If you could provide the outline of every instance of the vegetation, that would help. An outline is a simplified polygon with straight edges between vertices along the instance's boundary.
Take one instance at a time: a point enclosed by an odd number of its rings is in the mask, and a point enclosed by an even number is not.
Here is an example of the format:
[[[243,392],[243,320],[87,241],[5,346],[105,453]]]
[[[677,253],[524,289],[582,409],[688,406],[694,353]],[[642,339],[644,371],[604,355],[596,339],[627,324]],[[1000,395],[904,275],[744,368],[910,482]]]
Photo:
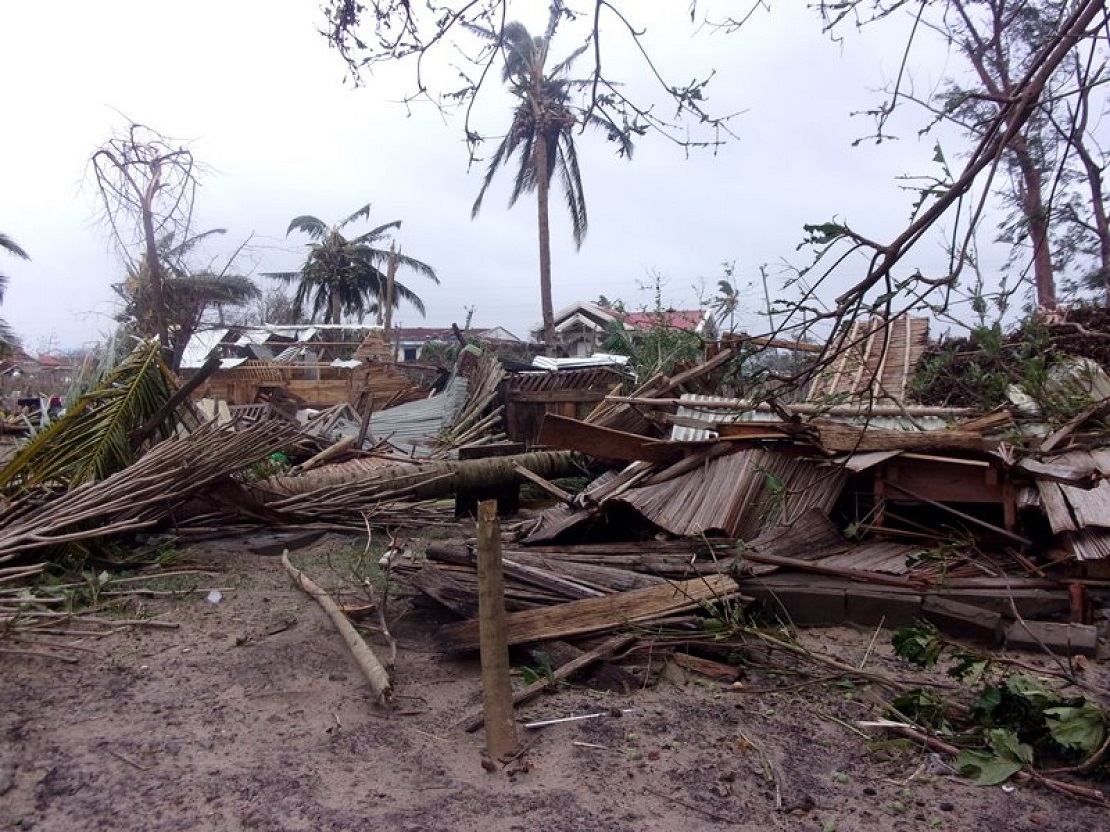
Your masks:
[[[163,409],[173,392],[172,376],[162,357],[161,344],[154,338],[139,345],[116,366],[106,372],[95,387],[71,405],[64,416],[36,435],[0,472],[0,492],[11,494],[39,487],[64,487],[72,489],[84,483],[103,479],[135,462],[148,439],[159,440],[171,435],[177,420],[177,413]]]
[[[100,199],[104,219],[113,241],[132,274],[142,274],[145,262],[146,310],[149,318],[142,325],[150,328],[142,334],[156,336],[162,345],[170,345],[170,302],[165,285],[169,275],[159,245],[165,239],[189,240],[193,216],[193,205],[197,187],[196,166],[191,151],[147,126],[133,123],[92,154],[90,163]]]
[[[1027,319],[1008,333],[998,323],[976,327],[968,337],[944,338],[926,351],[911,383],[911,394],[914,400],[926,404],[965,407],[986,411],[1010,402],[1010,389],[1015,386],[1036,405],[1042,415],[1052,422],[1064,422],[1092,403],[1084,391],[1091,380],[1078,377],[1070,384],[1066,378],[1069,373],[1082,375],[1087,372],[1077,358],[1084,357],[1102,366],[1110,366],[1110,341],[1103,336],[1110,324],[1110,312],[1096,303],[1072,307],[1067,323],[1051,324],[1036,318]]]
[[[259,291],[250,278],[230,272],[235,258],[231,258],[221,269],[206,268],[194,269],[188,262],[189,256],[203,240],[213,235],[225,233],[223,229],[214,229],[190,237],[176,244],[172,233],[159,240],[156,247],[163,277],[162,294],[166,304],[164,312],[170,355],[169,366],[175,371],[180,368],[185,349],[194,334],[203,327],[208,312],[214,309],[222,313],[225,306],[239,307],[260,296]],[[129,271],[124,281],[113,287],[125,305],[117,318],[138,335],[154,332],[156,315],[152,286],[152,270],[145,253],[140,257],[136,268]]]
[[[503,80],[509,83],[511,93],[518,101],[509,130],[496,149],[490,161],[481,189],[472,209],[472,216],[477,216],[487,190],[498,171],[516,154],[519,158],[509,202],[511,208],[522,194],[536,192],[541,304],[545,348],[548,355],[555,355],[554,312],[552,298],[549,207],[549,192],[552,181],[558,179],[562,184],[575,244],[580,247],[588,228],[587,210],[573,133],[579,126],[600,127],[619,145],[620,156],[631,157],[632,143],[627,133],[593,111],[576,109],[571,102],[571,89],[584,83],[566,78],[574,60],[582,53],[581,48],[553,67],[548,68],[549,48],[562,14],[559,4],[553,4],[548,26],[543,36],[533,37],[522,24],[513,21],[497,33],[482,29],[486,36],[497,42],[504,53]]]
[[[18,345],[18,339],[5,321],[0,320],[0,357],[10,354]],[[29,259],[29,255],[13,240],[5,234],[0,233],[0,249],[9,254],[22,259]],[[0,271],[0,303],[2,303],[4,294],[8,285],[8,277]]]
[[[427,264],[399,252],[388,235],[400,227],[402,221],[391,221],[352,238],[343,236],[343,228],[356,221],[368,219],[371,206],[366,204],[331,228],[315,216],[304,215],[293,218],[287,230],[287,235],[297,231],[307,234],[312,241],[305,262],[300,271],[269,273],[263,275],[297,285],[293,301],[300,311],[311,305],[311,320],[315,321],[322,315],[324,324],[340,324],[345,316],[355,317],[360,321],[368,314],[377,314],[381,320],[387,309],[396,308],[403,299],[424,315],[424,303],[412,290],[393,279],[396,269],[402,265],[438,283],[435,270]],[[388,240],[389,248],[379,247]]]
[[[945,659],[949,676],[969,686],[971,701],[969,706],[920,688],[907,691],[893,701],[895,715],[961,749],[954,762],[959,771],[985,785],[996,785],[1023,771],[1034,771],[1050,764],[1069,766],[1073,772],[1092,773],[1106,769],[1110,715],[1096,700],[1082,693],[1072,692],[1057,681],[1022,670],[1014,670],[983,654],[946,642],[931,624],[899,629],[892,640],[897,656],[921,668],[933,668]]]

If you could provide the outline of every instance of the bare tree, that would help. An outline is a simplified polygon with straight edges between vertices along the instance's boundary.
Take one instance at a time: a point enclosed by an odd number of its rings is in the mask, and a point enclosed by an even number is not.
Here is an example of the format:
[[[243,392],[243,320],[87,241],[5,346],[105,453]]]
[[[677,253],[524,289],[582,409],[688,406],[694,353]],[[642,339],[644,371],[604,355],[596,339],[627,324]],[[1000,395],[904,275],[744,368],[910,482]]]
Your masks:
[[[195,162],[191,151],[148,127],[133,122],[127,129],[115,135],[91,156],[90,162],[106,222],[110,229],[112,239],[125,261],[128,271],[137,274],[146,266],[152,334],[157,336],[165,348],[170,344],[166,291],[167,269],[159,250],[159,240],[164,239],[189,239],[197,183]]]
[[[935,31],[964,60],[970,76],[955,70],[935,95],[919,97],[903,71],[887,93],[886,100],[871,113],[876,117],[875,141],[889,138],[887,122],[901,102],[914,102],[932,113],[932,126],[945,121],[956,125],[981,148],[993,147],[994,158],[975,174],[1011,208],[998,239],[1013,246],[1010,265],[1031,276],[1038,306],[1049,311],[1057,305],[1057,278],[1067,266],[1077,263],[1080,250],[1098,254],[1094,274],[1104,274],[1110,259],[1101,177],[1106,160],[1092,140],[1089,115],[1092,95],[1106,84],[1106,3],[1089,0],[928,0],[912,3],[901,0],[853,0],[820,4],[826,26],[833,30],[850,20],[860,26],[891,18],[897,11],[912,11],[914,35],[906,46],[907,55],[920,31]],[[958,268],[967,261],[976,226],[985,213],[978,209],[967,214],[962,242],[952,254]],[[1086,182],[1086,196],[1076,189]]]

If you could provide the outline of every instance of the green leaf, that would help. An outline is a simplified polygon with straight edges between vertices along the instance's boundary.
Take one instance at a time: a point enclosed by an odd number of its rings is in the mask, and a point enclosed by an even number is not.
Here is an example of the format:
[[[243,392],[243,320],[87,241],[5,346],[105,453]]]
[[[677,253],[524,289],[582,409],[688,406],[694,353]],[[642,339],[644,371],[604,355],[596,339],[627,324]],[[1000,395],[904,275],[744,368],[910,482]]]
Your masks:
[[[1000,758],[1026,765],[1032,764],[1033,759],[1033,747],[1020,741],[1014,731],[1002,728],[987,731],[987,739],[990,746]]]
[[[943,648],[943,643],[936,628],[928,624],[915,627],[904,627],[897,630],[892,637],[892,644],[897,655],[904,660],[923,668],[932,667],[937,661]]]
[[[989,665],[989,660],[969,651],[959,650],[953,653],[952,657],[954,661],[953,667],[948,671],[948,675],[971,685],[978,684]]]
[[[1010,693],[1025,700],[1029,705],[1038,710],[1043,710],[1059,702],[1059,697],[1051,692],[1045,686],[1043,680],[1026,674],[1016,673],[1007,678],[1006,686]]]
[[[1080,706],[1061,706],[1044,709],[1046,722],[1053,739],[1062,746],[1090,753],[1101,746],[1105,738],[1105,717],[1099,708],[1086,701]]]
[[[848,230],[847,226],[833,222],[828,222],[817,224],[806,224],[802,227],[807,234],[806,243],[822,245],[834,242],[847,234]]]
[[[1015,761],[1002,759],[984,752],[965,750],[959,753],[955,760],[955,766],[960,773],[966,776],[974,778],[978,785],[997,785],[1006,781],[1014,774],[1022,769],[1022,765]]]

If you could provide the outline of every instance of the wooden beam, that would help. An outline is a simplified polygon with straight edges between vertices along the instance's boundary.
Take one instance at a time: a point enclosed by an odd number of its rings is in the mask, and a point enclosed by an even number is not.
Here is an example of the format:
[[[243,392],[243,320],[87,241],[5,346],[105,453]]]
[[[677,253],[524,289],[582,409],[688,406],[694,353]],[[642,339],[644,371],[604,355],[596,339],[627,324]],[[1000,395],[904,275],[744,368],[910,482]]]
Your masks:
[[[507,616],[508,643],[516,644],[612,630],[635,623],[647,621],[680,612],[696,609],[702,602],[734,598],[739,592],[738,584],[732,578],[722,575],[713,575],[702,578],[665,584],[606,596],[569,602],[554,606],[512,613]],[[472,650],[479,646],[479,623],[472,620],[448,624],[440,628],[439,635],[446,649],[455,651]]]
[[[566,450],[578,451],[596,458],[632,462],[641,460],[656,463],[672,463],[682,458],[691,444],[654,439],[561,416],[550,412],[544,414],[538,440],[541,445]]]

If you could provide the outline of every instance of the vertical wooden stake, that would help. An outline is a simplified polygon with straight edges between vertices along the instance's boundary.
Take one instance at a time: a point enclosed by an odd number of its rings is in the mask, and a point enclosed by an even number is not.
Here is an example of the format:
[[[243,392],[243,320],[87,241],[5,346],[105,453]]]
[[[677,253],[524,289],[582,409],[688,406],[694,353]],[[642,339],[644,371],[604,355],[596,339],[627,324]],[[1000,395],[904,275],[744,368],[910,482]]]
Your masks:
[[[478,556],[477,560],[478,582],[480,647],[484,720],[488,753],[494,759],[514,755],[519,748],[513,706],[509,661],[500,533],[496,500],[488,500],[478,503]]]

